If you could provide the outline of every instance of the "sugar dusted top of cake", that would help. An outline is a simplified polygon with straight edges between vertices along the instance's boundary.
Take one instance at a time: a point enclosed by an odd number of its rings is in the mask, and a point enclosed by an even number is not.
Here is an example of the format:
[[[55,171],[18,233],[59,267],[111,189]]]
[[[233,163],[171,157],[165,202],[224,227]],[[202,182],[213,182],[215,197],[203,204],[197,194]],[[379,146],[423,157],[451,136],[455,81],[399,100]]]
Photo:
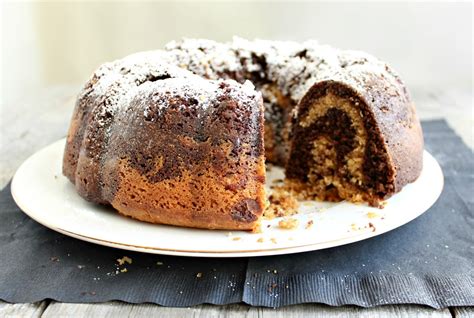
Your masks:
[[[150,115],[150,101],[154,106],[154,111],[162,112],[168,108],[173,99],[178,98],[190,102],[194,107],[205,110],[215,104],[219,96],[227,95],[242,106],[254,107],[260,98],[260,93],[256,92],[252,83],[248,81],[241,85],[232,80],[206,80],[199,78],[195,78],[191,81],[187,78],[170,78],[165,80],[154,82],[147,82],[131,90],[123,97],[117,108],[126,109],[133,101],[134,105],[141,105],[141,109],[145,118]],[[185,103],[178,105],[178,109],[185,110]]]
[[[272,94],[266,91],[265,84],[269,83],[297,104],[315,83],[326,80],[340,81],[358,90],[363,90],[370,85],[373,75],[382,76],[393,85],[400,85],[400,79],[385,63],[364,52],[340,50],[326,45],[321,45],[315,41],[300,43],[290,41],[248,40],[236,37],[230,43],[219,43],[211,40],[195,39],[185,39],[168,43],[164,50],[159,50],[136,53],[119,60],[107,63],[98,68],[86,85],[81,94],[91,96],[102,100],[106,107],[101,107],[101,112],[115,113],[121,100],[129,100],[131,94],[137,98],[154,90],[168,89],[175,94],[212,99],[218,90],[218,85],[212,81],[233,79],[242,84],[229,81],[234,95],[240,90],[240,95],[235,97],[243,101],[247,98],[254,99],[257,93],[253,84],[246,80],[251,80],[267,96]],[[209,102],[201,101],[199,107],[207,107]],[[166,102],[161,106],[166,108]]]

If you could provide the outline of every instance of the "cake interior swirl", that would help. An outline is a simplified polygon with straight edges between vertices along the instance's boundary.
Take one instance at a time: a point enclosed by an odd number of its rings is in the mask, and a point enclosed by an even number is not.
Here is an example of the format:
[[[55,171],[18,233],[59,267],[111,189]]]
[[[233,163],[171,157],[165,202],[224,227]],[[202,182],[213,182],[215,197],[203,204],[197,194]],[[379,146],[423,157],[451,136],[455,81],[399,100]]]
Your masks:
[[[168,44],[164,50],[141,52],[101,66],[94,73],[78,97],[68,134],[63,163],[63,172],[71,181],[80,195],[91,202],[113,206],[119,213],[147,222],[208,229],[253,230],[258,228],[268,202],[265,191],[265,162],[284,167],[286,177],[280,189],[299,199],[363,202],[376,206],[418,178],[422,168],[423,140],[421,127],[407,89],[397,74],[385,63],[363,52],[340,50],[311,41],[300,43],[256,40],[252,41],[237,38],[229,43],[190,39]]]

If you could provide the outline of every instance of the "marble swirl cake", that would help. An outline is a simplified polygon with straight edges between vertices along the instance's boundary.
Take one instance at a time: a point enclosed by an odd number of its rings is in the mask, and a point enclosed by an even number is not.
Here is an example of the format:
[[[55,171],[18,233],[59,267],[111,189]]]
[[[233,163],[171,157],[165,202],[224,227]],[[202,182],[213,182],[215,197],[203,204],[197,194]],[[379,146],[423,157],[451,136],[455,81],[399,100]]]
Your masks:
[[[265,161],[285,167],[285,187],[300,198],[339,201],[364,202],[376,206],[417,178],[422,170],[423,142],[421,127],[407,89],[397,74],[385,63],[363,52],[340,50],[311,41],[303,43],[258,40],[252,41],[237,38],[229,43],[190,39],[169,43],[164,50],[138,53],[101,66],[93,74],[78,97],[68,134],[62,169],[81,196],[92,202],[111,205],[122,214],[144,221],[181,226],[214,229],[238,229],[251,230],[257,228],[265,208]]]

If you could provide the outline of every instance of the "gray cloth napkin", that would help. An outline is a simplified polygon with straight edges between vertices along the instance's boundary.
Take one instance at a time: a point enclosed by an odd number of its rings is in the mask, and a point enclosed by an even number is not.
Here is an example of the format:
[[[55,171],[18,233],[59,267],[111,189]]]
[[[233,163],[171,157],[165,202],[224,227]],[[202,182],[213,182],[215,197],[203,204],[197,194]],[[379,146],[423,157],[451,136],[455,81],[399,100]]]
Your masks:
[[[10,302],[32,302],[48,299],[67,302],[99,302],[118,300],[134,303],[148,302],[168,306],[188,306],[205,303],[220,304],[243,302],[253,305],[277,307],[292,304],[315,302],[339,306],[351,304],[367,307],[385,304],[422,304],[437,308],[474,305],[474,283],[473,274],[474,246],[473,242],[474,166],[473,153],[447,125],[444,121],[423,122],[426,147],[439,161],[445,176],[445,188],[438,202],[427,212],[413,221],[395,230],[364,241],[325,250],[273,257],[223,259],[174,257],[139,253],[110,248],[88,243],[59,234],[40,225],[21,212],[12,199],[9,185],[0,192],[0,299]],[[120,266],[116,259],[121,259],[125,262]],[[132,264],[128,263],[124,256],[130,257]]]

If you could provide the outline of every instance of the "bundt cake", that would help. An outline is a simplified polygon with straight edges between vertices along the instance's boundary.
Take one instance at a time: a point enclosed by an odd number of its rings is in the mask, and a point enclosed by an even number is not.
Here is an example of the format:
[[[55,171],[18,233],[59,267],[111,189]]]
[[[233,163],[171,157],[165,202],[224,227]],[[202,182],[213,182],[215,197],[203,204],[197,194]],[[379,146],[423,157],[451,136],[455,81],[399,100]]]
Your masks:
[[[237,38],[230,43],[219,43],[207,40],[184,40],[168,44],[164,50],[138,53],[98,67],[78,97],[68,133],[62,171],[72,182],[81,196],[92,202],[111,205],[122,214],[144,221],[182,226],[213,229],[236,229],[251,230],[257,228],[265,207],[265,161],[285,167],[285,188],[299,198],[338,201],[366,202],[376,206],[417,178],[422,170],[423,140],[420,124],[407,90],[400,78],[386,64],[363,52],[340,50],[311,41],[303,43],[258,40],[250,41]]]

